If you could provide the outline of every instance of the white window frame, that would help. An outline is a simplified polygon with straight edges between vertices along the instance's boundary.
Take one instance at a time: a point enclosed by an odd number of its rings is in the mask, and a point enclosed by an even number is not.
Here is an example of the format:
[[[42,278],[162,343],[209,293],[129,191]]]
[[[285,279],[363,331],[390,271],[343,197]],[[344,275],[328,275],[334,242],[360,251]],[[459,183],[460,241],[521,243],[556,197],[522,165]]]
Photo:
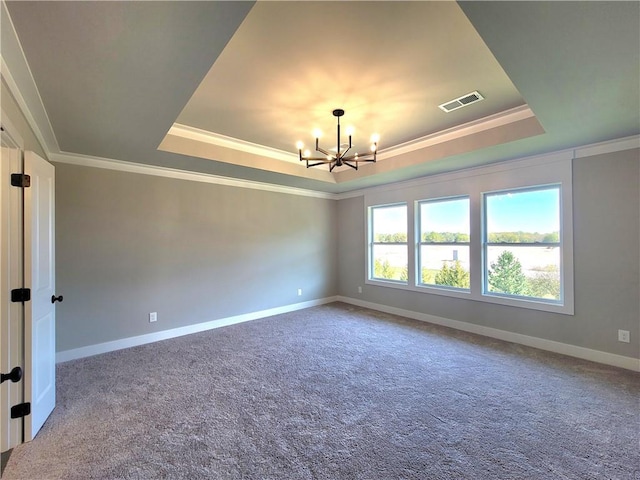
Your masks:
[[[482,294],[486,296],[502,298],[503,299],[517,299],[521,301],[527,301],[538,302],[553,305],[562,305],[564,301],[562,270],[562,238],[563,234],[562,227],[560,227],[560,238],[558,242],[541,244],[531,243],[495,243],[489,242],[488,238],[487,223],[488,219],[487,196],[498,194],[521,193],[532,192],[551,189],[558,189],[560,198],[562,198],[562,184],[550,184],[530,187],[492,191],[483,193],[482,204],[483,208],[482,248],[483,259],[482,266]],[[560,248],[560,300],[541,299],[536,297],[524,296],[494,292],[489,291],[488,276],[489,269],[488,250],[492,246],[511,247],[518,248],[552,246]],[[562,225],[562,202],[559,202],[560,216],[560,222]]]
[[[482,302],[570,315],[574,314],[573,249],[572,177],[573,151],[552,154],[509,161],[450,173],[446,173],[371,189],[365,192],[366,252],[365,284],[418,292],[427,295],[440,295]],[[553,303],[532,297],[511,297],[483,294],[483,213],[483,193],[541,187],[546,185],[560,185],[561,230],[561,257],[560,268],[562,296],[561,302]],[[470,203],[470,290],[442,288],[418,283],[418,260],[419,236],[418,202],[434,199],[459,197],[468,196]],[[408,253],[408,280],[407,284],[375,279],[370,276],[371,264],[369,207],[407,203],[408,223],[407,227]]]

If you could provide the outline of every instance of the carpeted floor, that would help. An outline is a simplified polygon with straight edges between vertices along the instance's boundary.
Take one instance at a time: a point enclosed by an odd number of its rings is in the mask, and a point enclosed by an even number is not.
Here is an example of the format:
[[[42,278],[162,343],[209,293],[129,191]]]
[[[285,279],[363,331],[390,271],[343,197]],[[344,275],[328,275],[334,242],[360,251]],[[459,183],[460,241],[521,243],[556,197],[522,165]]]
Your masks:
[[[347,305],[336,303],[58,365],[57,407],[35,440],[15,448],[2,479],[571,479],[640,479],[640,374],[566,357]]]

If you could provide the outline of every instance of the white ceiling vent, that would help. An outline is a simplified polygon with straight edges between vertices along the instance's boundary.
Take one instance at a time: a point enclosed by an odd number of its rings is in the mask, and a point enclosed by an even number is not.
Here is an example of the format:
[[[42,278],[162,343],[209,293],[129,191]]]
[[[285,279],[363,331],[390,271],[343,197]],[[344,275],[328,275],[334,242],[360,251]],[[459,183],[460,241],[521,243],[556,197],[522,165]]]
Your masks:
[[[478,91],[474,91],[474,92],[464,95],[458,98],[444,103],[438,106],[440,109],[447,113],[483,100],[484,98]]]

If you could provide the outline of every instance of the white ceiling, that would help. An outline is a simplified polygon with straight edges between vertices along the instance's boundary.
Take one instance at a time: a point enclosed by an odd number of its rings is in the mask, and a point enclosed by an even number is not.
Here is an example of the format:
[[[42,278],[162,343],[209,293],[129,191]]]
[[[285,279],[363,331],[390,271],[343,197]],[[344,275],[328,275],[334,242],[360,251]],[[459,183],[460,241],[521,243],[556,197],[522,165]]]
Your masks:
[[[37,91],[48,125],[42,126],[47,150],[147,164],[330,192],[338,192],[633,135],[640,133],[640,11],[638,2],[209,2],[5,2]],[[379,163],[329,174],[327,166],[306,169],[298,161],[294,144],[299,140],[312,144],[311,130],[318,127],[326,133],[321,142],[327,149],[335,144],[334,107],[347,111],[340,123],[355,126],[354,142],[359,149],[373,131],[381,135]],[[447,114],[437,105],[478,89],[486,100]],[[3,41],[3,61],[12,69],[7,43]]]

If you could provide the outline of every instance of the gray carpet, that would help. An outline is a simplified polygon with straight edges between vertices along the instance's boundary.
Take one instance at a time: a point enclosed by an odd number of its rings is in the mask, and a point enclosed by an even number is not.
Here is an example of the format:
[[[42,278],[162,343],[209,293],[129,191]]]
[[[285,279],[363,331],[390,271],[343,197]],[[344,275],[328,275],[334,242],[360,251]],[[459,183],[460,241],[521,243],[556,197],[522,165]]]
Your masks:
[[[337,303],[66,363],[58,366],[58,405],[35,441],[15,448],[2,479],[571,479],[640,479],[640,374]]]

